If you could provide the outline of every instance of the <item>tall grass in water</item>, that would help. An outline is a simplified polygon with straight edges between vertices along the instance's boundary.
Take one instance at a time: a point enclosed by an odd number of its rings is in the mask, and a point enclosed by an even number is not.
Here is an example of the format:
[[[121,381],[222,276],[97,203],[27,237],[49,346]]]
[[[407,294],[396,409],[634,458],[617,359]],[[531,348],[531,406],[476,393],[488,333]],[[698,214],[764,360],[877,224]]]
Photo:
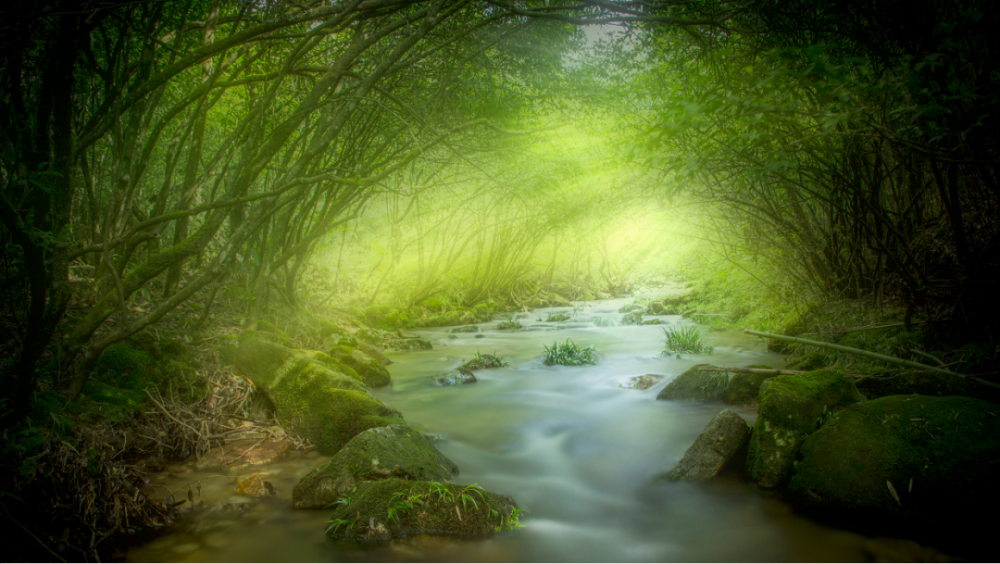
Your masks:
[[[661,354],[668,356],[675,354],[687,354],[706,353],[711,354],[714,348],[703,343],[701,332],[697,327],[689,326],[676,328],[664,328],[664,341],[665,349]]]

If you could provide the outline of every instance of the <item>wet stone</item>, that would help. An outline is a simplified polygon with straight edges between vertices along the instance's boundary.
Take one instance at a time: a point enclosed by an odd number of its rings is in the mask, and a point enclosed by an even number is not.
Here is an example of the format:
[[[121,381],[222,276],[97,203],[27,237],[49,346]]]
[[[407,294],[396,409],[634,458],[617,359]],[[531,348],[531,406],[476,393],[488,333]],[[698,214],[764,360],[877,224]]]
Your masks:
[[[661,381],[664,377],[663,375],[651,374],[644,374],[646,375],[637,376],[630,378],[627,382],[620,385],[621,388],[642,390],[646,390]]]
[[[444,375],[432,378],[429,385],[439,387],[476,383],[477,379],[472,373],[459,371],[454,371]]]
[[[467,325],[469,326],[457,327],[452,329],[451,333],[478,333],[480,329],[475,325]]]
[[[247,477],[243,477],[239,479],[235,491],[240,494],[255,497],[273,496],[276,493],[274,487],[264,479],[265,474],[257,474]]]

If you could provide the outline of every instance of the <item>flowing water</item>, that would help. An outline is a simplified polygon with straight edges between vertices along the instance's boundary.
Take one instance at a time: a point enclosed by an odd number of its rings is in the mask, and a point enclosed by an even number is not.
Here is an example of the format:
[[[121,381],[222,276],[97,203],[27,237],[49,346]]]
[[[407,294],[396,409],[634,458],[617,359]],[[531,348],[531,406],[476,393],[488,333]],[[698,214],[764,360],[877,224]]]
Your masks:
[[[302,452],[275,464],[227,473],[196,471],[181,463],[154,479],[154,486],[183,498],[190,483],[200,482],[204,507],[183,518],[171,532],[128,552],[128,559],[144,561],[864,561],[870,541],[863,536],[818,525],[795,515],[785,504],[742,483],[666,483],[653,480],[673,467],[722,405],[658,401],[654,397],[671,379],[701,361],[719,365],[782,364],[782,356],[766,352],[759,340],[734,331],[704,333],[715,350],[711,356],[685,355],[680,359],[661,356],[662,334],[660,326],[595,326],[596,317],[622,319],[617,309],[633,300],[623,298],[591,303],[566,323],[540,323],[535,319],[566,308],[539,309],[519,319],[529,331],[496,331],[496,321],[480,325],[482,333],[450,333],[450,327],[416,332],[436,344],[433,350],[389,354],[393,386],[373,393],[403,413],[411,427],[446,438],[437,447],[462,469],[454,481],[506,494],[528,510],[524,528],[481,539],[418,537],[371,548],[332,543],[323,534],[329,510],[293,511],[290,506],[291,490],[300,477],[328,458]],[[595,345],[604,355],[595,367],[543,366],[542,347],[569,338],[581,345]],[[478,352],[503,356],[508,367],[477,371],[478,384],[429,388],[427,379],[454,369]],[[263,473],[277,489],[276,497],[254,499],[232,493],[237,474]],[[621,388],[631,377],[658,373],[665,378],[647,390]],[[689,323],[678,316],[644,316],[661,320],[667,326]],[[756,412],[736,409],[751,423]]]

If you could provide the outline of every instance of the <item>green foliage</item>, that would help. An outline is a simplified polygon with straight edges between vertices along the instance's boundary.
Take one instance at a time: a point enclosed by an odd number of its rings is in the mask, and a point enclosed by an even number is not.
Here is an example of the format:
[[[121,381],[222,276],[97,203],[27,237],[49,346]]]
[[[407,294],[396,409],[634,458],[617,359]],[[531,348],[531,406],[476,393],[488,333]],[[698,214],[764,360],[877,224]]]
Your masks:
[[[622,325],[641,325],[643,322],[642,315],[642,311],[636,310],[638,311],[632,311],[624,315],[622,319]]]
[[[545,321],[548,322],[562,322],[567,321],[571,319],[571,315],[563,312],[553,313],[549,314]]]
[[[677,328],[663,328],[665,349],[662,354],[666,355],[681,354],[712,353],[714,348],[706,345],[702,342],[702,336],[700,331],[697,327],[691,326],[685,326]]]
[[[478,350],[474,358],[460,366],[458,370],[466,372],[473,370],[491,368],[499,368],[507,365],[508,364],[502,357],[492,354],[481,355]]]
[[[627,304],[621,307],[618,311],[620,313],[627,313],[645,310],[644,306],[637,303],[632,304]]]
[[[497,330],[509,330],[514,331],[514,330],[523,328],[522,324],[512,315],[504,321],[500,322],[497,326]]]
[[[566,365],[570,366],[587,365],[595,365],[601,353],[593,346],[581,347],[568,338],[563,344],[555,342],[551,348],[544,345],[544,354],[543,363],[546,365]]]

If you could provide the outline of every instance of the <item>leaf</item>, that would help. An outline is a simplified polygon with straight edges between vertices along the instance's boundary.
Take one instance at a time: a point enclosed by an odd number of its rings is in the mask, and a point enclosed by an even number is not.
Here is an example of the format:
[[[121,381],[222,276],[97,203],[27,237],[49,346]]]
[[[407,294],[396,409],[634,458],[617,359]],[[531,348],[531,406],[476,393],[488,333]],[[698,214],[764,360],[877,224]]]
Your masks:
[[[909,484],[908,493],[912,493],[913,483],[913,478],[911,478],[909,482]]]
[[[887,486],[893,498],[894,498],[898,505],[902,506],[901,505],[900,499],[893,485],[890,481],[887,480]]]

